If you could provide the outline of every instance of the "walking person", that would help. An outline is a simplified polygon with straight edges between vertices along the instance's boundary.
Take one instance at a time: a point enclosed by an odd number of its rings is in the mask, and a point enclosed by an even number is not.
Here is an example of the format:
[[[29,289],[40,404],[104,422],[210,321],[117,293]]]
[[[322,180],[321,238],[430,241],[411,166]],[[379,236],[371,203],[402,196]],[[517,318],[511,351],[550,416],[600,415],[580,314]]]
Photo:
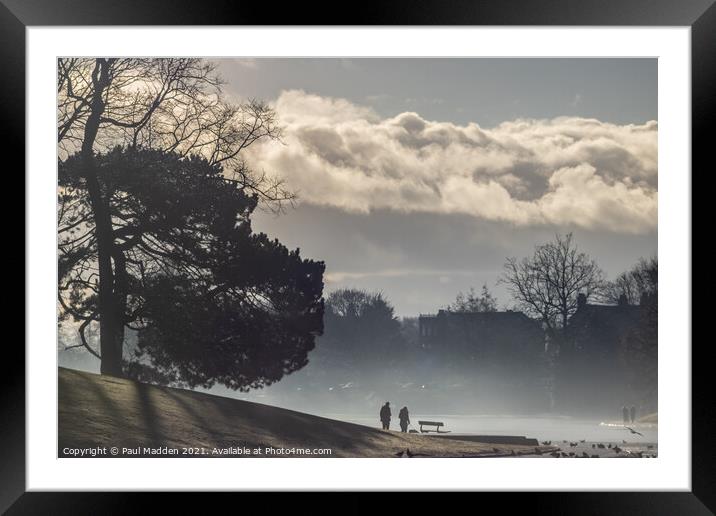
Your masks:
[[[410,424],[409,414],[408,410],[406,406],[405,406],[399,411],[399,416],[401,432],[407,432],[408,425]]]
[[[381,407],[380,414],[380,418],[382,425],[382,430],[389,430],[389,428],[391,417],[391,411],[389,402],[385,401],[387,402]]]

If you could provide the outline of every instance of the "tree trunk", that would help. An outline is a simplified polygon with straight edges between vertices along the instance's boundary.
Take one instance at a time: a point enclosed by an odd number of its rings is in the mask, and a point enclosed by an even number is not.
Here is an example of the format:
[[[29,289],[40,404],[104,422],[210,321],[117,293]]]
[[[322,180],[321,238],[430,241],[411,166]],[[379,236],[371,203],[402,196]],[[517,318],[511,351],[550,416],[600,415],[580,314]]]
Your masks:
[[[107,373],[116,376],[124,376],[122,369],[122,356],[124,340],[124,324],[127,305],[128,287],[128,278],[126,270],[126,261],[125,256],[122,250],[113,245],[114,280],[113,299],[113,323],[108,331],[112,333],[108,338],[113,341],[111,367],[119,370],[115,372]]]
[[[114,274],[112,266],[111,253],[113,242],[111,219],[108,208],[105,203],[97,177],[93,158],[85,162],[85,171],[88,183],[88,193],[93,209],[98,252],[99,276],[99,285],[98,308],[100,327],[100,336],[101,374],[106,374],[114,376],[122,376],[123,317],[123,305],[116,299],[114,289]]]
[[[122,362],[124,305],[115,299],[114,290],[114,277],[112,265],[113,243],[113,231],[109,207],[99,182],[93,148],[98,131],[101,117],[105,107],[103,95],[111,80],[109,73],[109,61],[97,58],[95,69],[92,76],[94,88],[90,115],[87,120],[81,151],[84,175],[87,182],[87,189],[93,212],[98,252],[99,284],[98,309],[100,326],[100,337],[101,373],[116,376],[122,376]]]

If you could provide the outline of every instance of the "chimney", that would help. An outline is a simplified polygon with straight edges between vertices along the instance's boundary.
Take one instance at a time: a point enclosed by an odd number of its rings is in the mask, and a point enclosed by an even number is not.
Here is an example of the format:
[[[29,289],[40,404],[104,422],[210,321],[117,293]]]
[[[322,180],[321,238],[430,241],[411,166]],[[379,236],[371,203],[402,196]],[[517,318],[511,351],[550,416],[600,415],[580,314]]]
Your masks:
[[[584,307],[587,303],[587,298],[586,294],[582,293],[579,293],[577,299],[577,305],[578,309],[580,309]]]

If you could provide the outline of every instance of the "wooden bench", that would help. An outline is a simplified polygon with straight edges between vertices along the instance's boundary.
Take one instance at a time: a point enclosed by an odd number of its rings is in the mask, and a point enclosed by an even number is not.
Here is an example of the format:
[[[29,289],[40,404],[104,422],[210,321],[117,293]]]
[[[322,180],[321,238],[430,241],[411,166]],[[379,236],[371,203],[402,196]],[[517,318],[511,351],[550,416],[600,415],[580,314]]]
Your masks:
[[[428,433],[432,430],[424,430],[422,426],[426,426],[430,427],[431,426],[437,428],[434,430],[436,433],[449,433],[447,432],[440,432],[440,428],[444,426],[444,422],[424,421],[417,421],[420,426],[420,432],[423,433]]]

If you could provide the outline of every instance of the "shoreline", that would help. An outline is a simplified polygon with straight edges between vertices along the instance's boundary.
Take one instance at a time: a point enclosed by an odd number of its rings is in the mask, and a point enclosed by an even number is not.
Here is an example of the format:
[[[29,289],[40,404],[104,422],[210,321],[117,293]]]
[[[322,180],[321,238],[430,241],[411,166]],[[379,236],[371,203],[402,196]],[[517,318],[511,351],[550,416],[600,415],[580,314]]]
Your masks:
[[[559,444],[538,444],[490,443],[476,440],[477,435],[451,435],[449,439],[431,434],[404,433],[392,430],[387,431],[359,424],[331,419],[286,409],[188,390],[160,387],[124,379],[58,368],[58,456],[72,458],[152,457],[211,458],[261,457],[265,458],[418,457],[460,458],[523,457],[549,457],[560,448]]]

